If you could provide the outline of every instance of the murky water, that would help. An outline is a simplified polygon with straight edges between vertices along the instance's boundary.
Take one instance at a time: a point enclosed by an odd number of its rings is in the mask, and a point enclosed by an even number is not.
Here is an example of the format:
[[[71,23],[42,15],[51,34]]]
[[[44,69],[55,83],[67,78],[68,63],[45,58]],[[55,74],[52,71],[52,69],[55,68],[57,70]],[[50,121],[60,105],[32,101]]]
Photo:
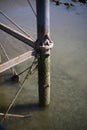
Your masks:
[[[38,107],[38,97],[37,72],[29,77],[28,81],[24,84],[24,88],[20,95],[15,103],[14,107],[11,109],[9,113],[23,114],[27,114],[30,116],[26,118],[19,118],[7,117],[3,124],[8,130],[47,130],[86,130],[87,128],[87,35],[87,5],[83,5],[79,3],[75,3],[74,2],[75,6],[71,8],[67,8],[63,5],[57,6],[52,2],[50,3],[51,21],[51,36],[54,43],[54,47],[51,52],[52,52],[51,57],[51,103],[49,108],[44,110]],[[17,2],[14,0],[0,0],[0,9],[10,16],[14,21],[20,25],[36,39],[36,19],[28,5],[26,0],[23,1],[19,0]],[[0,74],[0,112],[5,112],[10,102],[19,88],[18,84],[13,83],[9,79],[12,75],[8,70],[4,73]],[[7,52],[10,58],[12,58],[29,50],[30,48],[2,31],[0,31],[0,41],[6,49]],[[15,68],[19,74],[21,71],[32,63],[33,59],[30,60],[19,65],[15,67]],[[13,25],[0,14],[0,21],[16,29]],[[4,55],[2,51],[0,49],[0,53],[5,61],[6,59]],[[21,83],[25,74],[20,77]],[[33,7],[35,7],[35,1],[32,1]],[[0,116],[0,119],[2,119],[2,116]]]

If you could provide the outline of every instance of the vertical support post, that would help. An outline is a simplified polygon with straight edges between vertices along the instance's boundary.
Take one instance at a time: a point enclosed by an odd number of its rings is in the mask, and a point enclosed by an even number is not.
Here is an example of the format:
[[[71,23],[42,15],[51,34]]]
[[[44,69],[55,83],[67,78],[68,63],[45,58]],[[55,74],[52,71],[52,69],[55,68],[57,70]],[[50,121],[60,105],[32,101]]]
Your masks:
[[[50,50],[48,50],[44,52],[40,50],[39,52],[38,65],[38,84],[39,88],[38,86],[39,92],[39,106],[41,107],[45,107],[49,105],[50,103]],[[39,43],[40,46],[43,46],[44,45],[43,40],[43,39],[45,35],[49,35],[50,31],[50,25],[49,20],[50,22],[49,18],[50,20],[49,16],[50,18],[49,11],[49,0],[36,0],[37,17],[37,37],[40,42]]]
[[[0,56],[0,65],[1,63],[1,54]]]

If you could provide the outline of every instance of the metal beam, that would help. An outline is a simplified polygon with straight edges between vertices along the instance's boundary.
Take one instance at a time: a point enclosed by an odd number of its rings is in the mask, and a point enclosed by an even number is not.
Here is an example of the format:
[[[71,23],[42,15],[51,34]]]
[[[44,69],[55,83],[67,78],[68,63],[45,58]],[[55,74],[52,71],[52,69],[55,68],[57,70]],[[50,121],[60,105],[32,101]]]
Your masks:
[[[36,41],[34,41],[29,37],[25,35],[24,35],[21,33],[15,30],[10,27],[9,27],[4,24],[0,22],[0,29],[11,35],[21,41],[34,48],[35,46],[34,42]]]
[[[18,56],[17,57],[10,60],[0,65],[0,73],[1,73],[19,64],[20,63],[21,63],[31,58],[31,57],[35,56],[35,51],[29,51],[25,53]]]
[[[44,52],[40,50],[39,54],[38,63],[38,86],[39,90],[38,88],[39,92],[39,104],[41,107],[45,107],[49,105],[50,103],[50,50],[48,50]],[[49,24],[50,26],[49,21],[49,16],[50,18],[49,11],[49,0],[36,0],[37,17],[37,37],[40,42],[39,43],[38,42],[39,46],[44,46],[44,44],[43,39],[45,35],[49,35],[50,31]]]

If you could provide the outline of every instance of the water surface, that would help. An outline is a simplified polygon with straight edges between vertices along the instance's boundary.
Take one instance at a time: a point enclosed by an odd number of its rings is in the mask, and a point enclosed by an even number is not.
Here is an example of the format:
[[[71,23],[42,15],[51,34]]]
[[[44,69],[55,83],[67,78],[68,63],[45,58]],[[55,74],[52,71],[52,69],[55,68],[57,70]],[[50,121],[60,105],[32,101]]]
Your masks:
[[[51,18],[50,22],[51,28],[51,37],[54,42],[54,47],[51,52],[51,103],[49,108],[44,110],[38,107],[38,85],[37,72],[29,77],[28,81],[24,84],[24,88],[17,100],[14,106],[9,113],[26,114],[31,115],[27,118],[15,118],[9,117],[3,122],[4,126],[8,128],[8,130],[47,130],[86,130],[87,128],[87,71],[87,16],[87,6],[79,3],[75,3],[74,2],[75,6],[71,8],[67,8],[63,5],[58,6],[57,7],[55,3],[51,2],[50,5],[50,10]],[[9,0],[9,2],[5,0],[0,0],[0,9],[10,16],[17,23],[21,26],[35,38],[36,38],[36,19],[26,1],[17,0],[19,1],[15,2],[15,0]],[[0,112],[5,112],[11,100],[14,96],[19,87],[18,84],[12,83],[9,79],[12,74],[8,71],[0,75]],[[26,45],[5,33],[0,30],[0,41],[6,49],[8,54],[10,58],[12,58],[27,51],[31,49]],[[28,66],[32,63],[33,59],[30,60],[19,65],[15,67],[15,68],[18,73]],[[0,14],[0,21],[16,29],[18,29],[14,26]],[[0,53],[1,53],[4,60],[6,60],[5,56],[4,56],[2,51],[0,49]],[[21,82],[25,74],[23,74],[20,78]],[[32,3],[35,9],[35,0]],[[2,119],[1,115],[0,119]]]

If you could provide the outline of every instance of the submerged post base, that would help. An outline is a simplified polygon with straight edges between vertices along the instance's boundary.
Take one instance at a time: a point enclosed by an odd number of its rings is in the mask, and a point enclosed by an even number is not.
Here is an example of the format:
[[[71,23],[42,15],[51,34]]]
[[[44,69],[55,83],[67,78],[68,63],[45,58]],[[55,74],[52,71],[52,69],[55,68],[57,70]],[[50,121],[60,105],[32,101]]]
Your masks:
[[[38,73],[39,83],[38,81],[39,87],[39,106],[41,107],[45,107],[49,105],[50,103],[50,56],[46,56],[40,55],[39,59],[38,60]]]

